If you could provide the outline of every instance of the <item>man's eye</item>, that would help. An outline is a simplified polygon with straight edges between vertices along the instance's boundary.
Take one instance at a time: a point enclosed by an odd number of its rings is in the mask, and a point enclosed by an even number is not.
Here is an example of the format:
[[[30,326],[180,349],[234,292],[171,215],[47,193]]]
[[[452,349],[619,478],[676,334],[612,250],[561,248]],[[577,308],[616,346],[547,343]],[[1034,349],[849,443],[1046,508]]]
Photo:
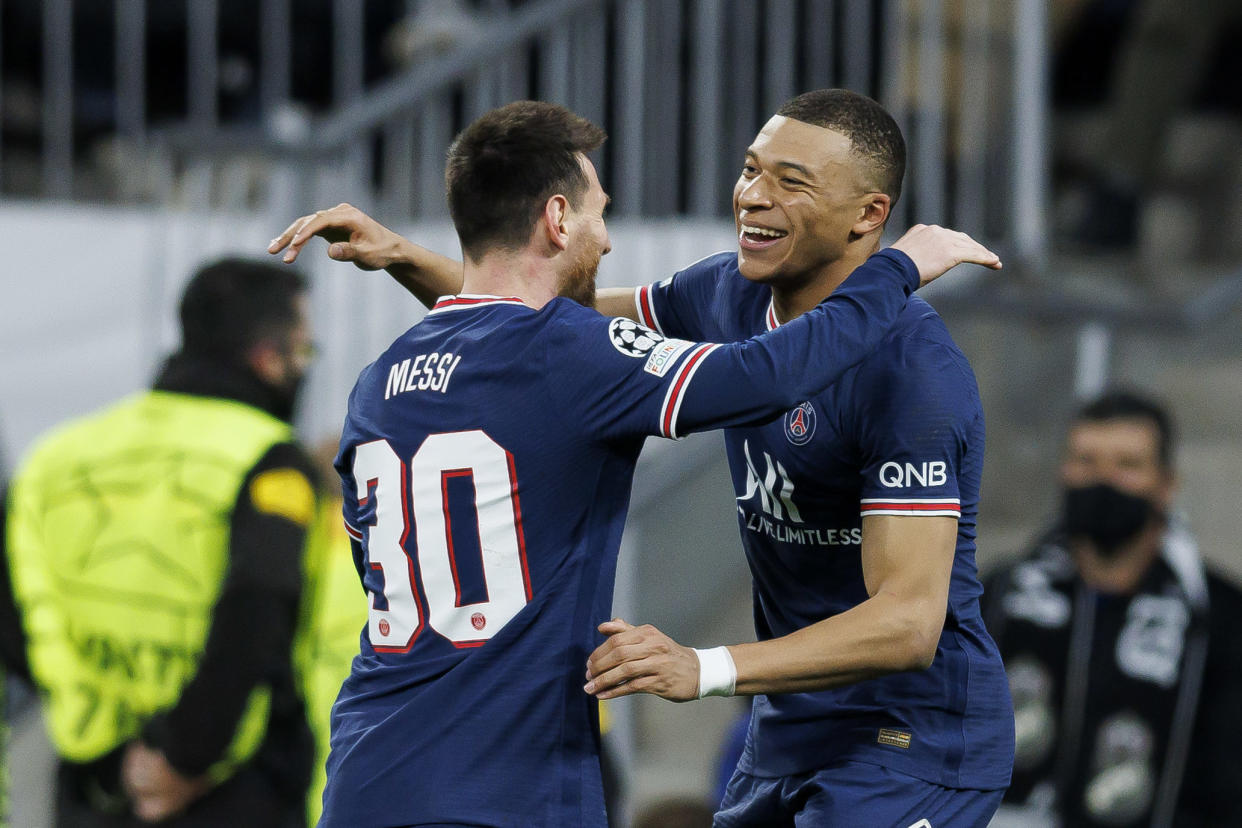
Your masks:
[[[745,164],[742,171],[746,175],[753,175],[757,173],[757,168],[749,164]]]
[[[781,179],[782,183],[796,186],[800,186],[806,183],[798,179],[787,177]]]

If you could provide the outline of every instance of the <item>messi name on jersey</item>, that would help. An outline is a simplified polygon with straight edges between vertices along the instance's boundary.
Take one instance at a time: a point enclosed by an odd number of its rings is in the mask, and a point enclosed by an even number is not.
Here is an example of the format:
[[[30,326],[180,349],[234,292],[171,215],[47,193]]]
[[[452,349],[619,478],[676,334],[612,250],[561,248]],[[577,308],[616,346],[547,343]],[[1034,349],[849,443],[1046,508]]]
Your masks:
[[[431,353],[404,359],[391,365],[388,374],[384,398],[388,399],[403,392],[428,390],[446,393],[452,375],[462,358],[452,353]]]

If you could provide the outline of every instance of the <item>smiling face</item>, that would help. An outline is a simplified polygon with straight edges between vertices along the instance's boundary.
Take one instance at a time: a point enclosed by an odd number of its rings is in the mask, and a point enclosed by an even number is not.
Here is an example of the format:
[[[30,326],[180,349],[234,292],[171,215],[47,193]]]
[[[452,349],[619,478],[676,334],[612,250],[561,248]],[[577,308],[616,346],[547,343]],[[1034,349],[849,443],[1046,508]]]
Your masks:
[[[747,151],[742,172],[733,191],[733,207],[739,239],[739,269],[748,280],[786,285],[808,282],[844,257],[848,246],[864,237],[878,236],[887,217],[890,200],[868,176],[867,166],[852,150],[850,140],[840,132],[777,115],[768,121]]]

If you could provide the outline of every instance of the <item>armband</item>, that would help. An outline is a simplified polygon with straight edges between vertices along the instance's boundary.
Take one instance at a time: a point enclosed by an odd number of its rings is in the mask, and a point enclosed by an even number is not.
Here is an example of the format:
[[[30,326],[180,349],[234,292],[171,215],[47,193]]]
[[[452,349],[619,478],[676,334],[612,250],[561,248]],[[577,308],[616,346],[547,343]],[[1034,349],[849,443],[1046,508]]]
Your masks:
[[[694,649],[699,662],[699,680],[698,699],[710,696],[732,696],[735,692],[737,673],[733,659],[726,646],[703,650]]]

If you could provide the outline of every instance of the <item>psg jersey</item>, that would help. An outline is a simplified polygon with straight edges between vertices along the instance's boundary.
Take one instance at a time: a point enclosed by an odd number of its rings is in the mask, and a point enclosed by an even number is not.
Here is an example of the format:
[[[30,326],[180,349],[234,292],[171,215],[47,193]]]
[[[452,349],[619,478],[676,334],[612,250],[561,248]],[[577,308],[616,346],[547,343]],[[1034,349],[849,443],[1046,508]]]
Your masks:
[[[932,307],[912,297],[879,347],[825,390],[808,396],[769,423],[730,428],[725,436],[742,540],[754,581],[754,617],[759,640],[782,636],[852,608],[868,598],[860,565],[863,515],[932,515],[958,518],[958,533],[945,623],[933,664],[928,670],[898,673],[824,691],[756,696],[751,729],[738,769],[755,776],[774,777],[810,771],[843,760],[870,762],[950,788],[996,789],[1008,786],[1013,756],[1013,717],[1006,676],[996,647],[981,621],[975,554],[976,520],[984,441],[983,414],[973,372]],[[665,335],[730,342],[779,328],[768,287],[752,283],[739,274],[735,252],[706,258],[661,283],[635,290],[640,319]]]
[[[461,296],[444,300],[362,372],[352,393],[336,465],[343,482],[345,522],[371,608],[360,651],[334,709],[322,825],[355,828],[445,823],[480,825],[604,825],[596,702],[582,690],[587,655],[601,642],[595,626],[610,617],[615,564],[635,465],[644,437],[768,421],[825,386],[876,346],[918,282],[917,270],[904,254],[889,252],[871,258],[837,295],[796,322],[750,342],[719,345],[664,337],[629,320],[606,318],[564,298],[536,310],[515,299]]]

